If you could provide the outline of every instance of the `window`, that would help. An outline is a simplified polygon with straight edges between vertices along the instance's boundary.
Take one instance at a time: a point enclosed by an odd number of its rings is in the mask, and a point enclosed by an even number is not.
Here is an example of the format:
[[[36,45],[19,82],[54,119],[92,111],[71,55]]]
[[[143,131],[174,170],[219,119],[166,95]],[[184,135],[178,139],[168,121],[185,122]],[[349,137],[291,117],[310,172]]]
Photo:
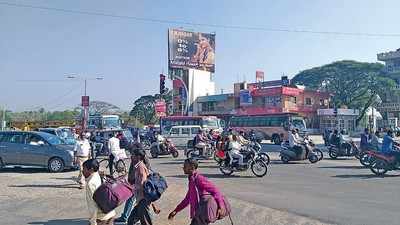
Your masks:
[[[3,138],[3,140],[4,142],[20,144],[24,144],[25,142],[25,135],[24,135],[21,133],[13,133],[15,134],[9,133],[11,134],[6,134]]]
[[[308,106],[312,105],[312,99],[310,98],[306,98],[305,101],[305,105],[309,105]]]
[[[171,135],[179,135],[179,128],[172,128],[170,132]]]
[[[199,128],[198,127],[195,127],[191,128],[192,135],[193,134],[197,134],[199,130]]]
[[[295,104],[297,104],[297,98],[296,97],[292,97],[292,95],[289,99],[289,101]]]
[[[182,134],[185,135],[190,135],[190,128],[182,128],[181,131]]]
[[[265,97],[265,105],[268,106],[279,106],[281,103],[281,97],[279,96],[269,96]]]
[[[39,141],[40,142],[44,143],[42,144],[46,143],[43,138],[37,135],[31,134],[29,134],[26,139],[26,143],[32,145],[39,145]]]

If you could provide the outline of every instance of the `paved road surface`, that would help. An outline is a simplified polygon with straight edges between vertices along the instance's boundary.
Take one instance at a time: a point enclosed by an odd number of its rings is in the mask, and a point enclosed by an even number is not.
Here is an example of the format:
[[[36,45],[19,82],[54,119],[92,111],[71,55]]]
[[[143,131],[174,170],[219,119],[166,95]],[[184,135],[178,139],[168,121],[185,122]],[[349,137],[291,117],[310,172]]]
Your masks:
[[[263,178],[255,178],[251,173],[237,174],[231,177],[225,177],[221,175],[215,163],[210,161],[201,163],[201,172],[215,181],[226,192],[228,196],[251,202],[263,206],[283,210],[321,220],[325,222],[346,225],[375,225],[379,224],[386,225],[399,225],[400,217],[400,193],[400,177],[394,172],[390,172],[385,178],[378,178],[371,174],[370,170],[361,167],[358,161],[349,159],[335,160],[326,159],[316,164],[310,164],[306,162],[302,162],[287,164],[282,164],[277,160],[273,161],[267,176]],[[153,160],[154,167],[168,175],[168,179],[180,182],[186,182],[184,176],[174,174],[182,173],[180,161],[167,158]],[[271,153],[272,158],[278,159],[278,153]]]

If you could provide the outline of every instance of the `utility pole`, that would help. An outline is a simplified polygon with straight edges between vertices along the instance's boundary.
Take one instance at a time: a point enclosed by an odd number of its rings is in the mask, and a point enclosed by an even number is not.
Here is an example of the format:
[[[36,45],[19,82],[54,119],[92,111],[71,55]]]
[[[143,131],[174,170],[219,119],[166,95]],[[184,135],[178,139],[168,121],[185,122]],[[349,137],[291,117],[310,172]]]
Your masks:
[[[1,130],[4,131],[5,129],[6,120],[5,119],[6,108],[4,105],[3,110],[2,117]]]

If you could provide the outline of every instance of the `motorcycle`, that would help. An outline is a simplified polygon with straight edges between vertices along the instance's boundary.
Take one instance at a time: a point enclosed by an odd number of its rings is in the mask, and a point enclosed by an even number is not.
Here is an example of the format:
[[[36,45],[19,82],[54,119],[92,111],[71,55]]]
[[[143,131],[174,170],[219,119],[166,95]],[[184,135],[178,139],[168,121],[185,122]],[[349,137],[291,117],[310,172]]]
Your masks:
[[[230,175],[234,172],[241,172],[246,171],[250,169],[254,175],[258,177],[262,177],[266,175],[268,170],[267,165],[259,154],[254,149],[250,149],[250,151],[244,151],[240,153],[244,156],[244,157],[243,161],[244,165],[239,165],[238,159],[234,158],[231,165],[231,158],[232,158],[229,152],[225,152],[226,158],[219,163],[219,165],[220,171],[225,175]]]
[[[164,143],[154,142],[151,144],[150,149],[150,153],[153,159],[154,158],[158,158],[159,155],[167,155],[172,154],[173,157],[176,158],[179,156],[179,153],[177,149],[170,139],[165,139]],[[162,145],[164,146],[161,146]]]
[[[323,156],[322,151],[316,148],[311,148],[313,147],[309,146],[309,141],[305,140],[302,144],[304,148],[308,149],[308,154],[304,153],[299,155],[289,146],[289,142],[287,141],[283,142],[281,145],[281,149],[280,154],[281,160],[283,163],[287,163],[290,161],[299,161],[307,159],[312,163],[315,163],[321,160],[322,160]]]
[[[375,174],[379,176],[386,174],[388,171],[395,170],[400,170],[400,161],[398,158],[397,160],[395,156],[389,156],[381,152],[377,152],[371,151],[369,152],[370,160],[369,159],[370,166],[370,170]],[[398,146],[394,146],[395,151],[399,151],[399,147]]]
[[[211,143],[207,143],[206,151],[201,155],[199,151],[203,149],[195,146],[193,146],[193,140],[190,148],[186,151],[186,154],[187,158],[205,159],[209,159],[213,156],[215,156],[215,151],[216,153],[215,146],[215,145]]]
[[[340,149],[337,145],[333,145],[331,144],[328,148],[329,152],[328,152],[331,159],[336,159],[339,157],[345,156],[346,157],[350,157],[355,156],[358,160],[360,157],[360,152],[358,148],[355,143],[351,140],[342,145],[342,146]]]
[[[260,159],[262,159],[268,166],[270,163],[270,158],[268,154],[264,152],[261,152],[261,145],[257,142],[251,142],[248,144],[243,146],[242,149],[245,152],[251,151],[251,150],[255,152]],[[224,149],[217,149],[214,153],[214,159],[218,164],[226,158],[226,154]]]

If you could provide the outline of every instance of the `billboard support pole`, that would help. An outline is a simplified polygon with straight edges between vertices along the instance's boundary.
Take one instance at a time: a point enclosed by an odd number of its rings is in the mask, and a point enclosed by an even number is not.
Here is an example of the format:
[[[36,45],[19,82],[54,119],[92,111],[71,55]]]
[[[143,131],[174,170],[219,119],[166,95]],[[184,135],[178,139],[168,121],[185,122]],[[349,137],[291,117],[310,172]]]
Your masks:
[[[184,107],[182,105],[182,115],[184,114],[183,111],[186,115],[188,113],[189,97],[188,99],[189,95],[187,86],[183,80],[183,79],[173,74],[172,75],[169,75],[172,79],[176,79],[180,81],[182,84],[185,90],[186,94],[186,98],[185,111],[184,111],[183,110]]]

